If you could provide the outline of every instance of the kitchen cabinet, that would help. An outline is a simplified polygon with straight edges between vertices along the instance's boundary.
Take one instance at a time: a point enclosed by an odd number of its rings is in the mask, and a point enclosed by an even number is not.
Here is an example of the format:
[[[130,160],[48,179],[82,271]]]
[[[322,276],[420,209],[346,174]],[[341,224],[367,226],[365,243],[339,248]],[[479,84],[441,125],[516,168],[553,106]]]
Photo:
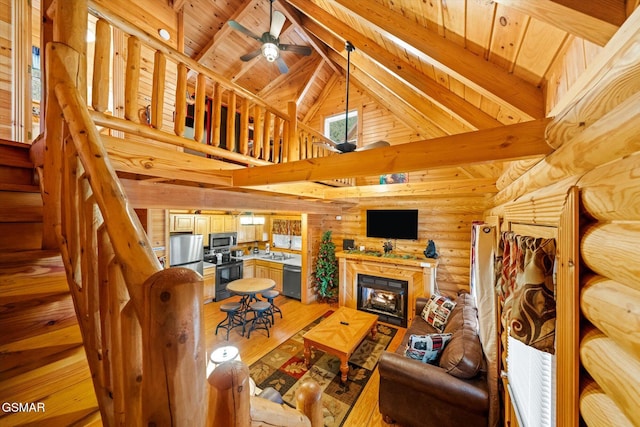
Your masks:
[[[256,241],[255,232],[255,225],[242,225],[238,224],[237,233],[238,243],[243,243],[254,242]]]
[[[254,260],[247,260],[243,262],[243,278],[251,278],[256,277],[255,275],[256,261]]]
[[[215,283],[216,271],[215,267],[208,267],[203,270],[204,294],[204,301],[207,302],[212,301],[215,297]]]
[[[194,215],[188,214],[170,214],[170,232],[194,232]]]
[[[268,278],[274,280],[275,284],[275,289],[282,293],[283,289],[283,263],[272,262],[263,260],[256,260],[255,271],[255,277],[264,278]]]
[[[208,236],[210,232],[210,215],[194,215],[194,234],[199,234],[203,235],[203,245],[208,247]]]

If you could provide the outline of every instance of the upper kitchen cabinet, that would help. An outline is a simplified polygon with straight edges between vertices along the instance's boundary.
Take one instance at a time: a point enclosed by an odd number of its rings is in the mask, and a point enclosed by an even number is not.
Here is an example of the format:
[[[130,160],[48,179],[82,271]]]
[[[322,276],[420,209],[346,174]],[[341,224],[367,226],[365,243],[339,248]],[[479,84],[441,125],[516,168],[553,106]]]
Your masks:
[[[170,214],[170,232],[194,232],[194,215],[190,214]]]
[[[209,215],[194,215],[194,234],[199,234],[203,235],[203,242],[204,246],[208,246],[208,236],[211,231],[210,218],[212,217]]]

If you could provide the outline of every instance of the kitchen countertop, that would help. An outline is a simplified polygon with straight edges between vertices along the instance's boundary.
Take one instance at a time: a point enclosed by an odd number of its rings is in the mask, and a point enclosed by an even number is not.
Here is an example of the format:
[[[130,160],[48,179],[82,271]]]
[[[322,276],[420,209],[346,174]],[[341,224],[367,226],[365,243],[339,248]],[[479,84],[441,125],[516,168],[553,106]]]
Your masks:
[[[262,250],[259,254],[246,254],[241,257],[233,257],[231,258],[245,261],[250,260],[263,260],[271,262],[283,264],[284,265],[301,266],[301,255],[297,254],[291,254],[287,253],[287,255],[291,255],[291,258],[283,259],[275,259],[268,257]],[[204,269],[214,267],[216,267],[216,264],[207,262],[205,260],[203,267]],[[279,251],[275,251],[276,255],[280,253]],[[274,253],[274,251],[271,252]]]
[[[291,255],[291,258],[283,259],[274,259],[269,257],[262,251],[257,254],[246,254],[242,257],[239,257],[235,259],[250,260],[263,260],[271,262],[278,263],[285,265],[301,266],[301,255],[297,254],[290,254],[286,253],[287,255]],[[271,251],[274,253],[279,254],[279,251]]]

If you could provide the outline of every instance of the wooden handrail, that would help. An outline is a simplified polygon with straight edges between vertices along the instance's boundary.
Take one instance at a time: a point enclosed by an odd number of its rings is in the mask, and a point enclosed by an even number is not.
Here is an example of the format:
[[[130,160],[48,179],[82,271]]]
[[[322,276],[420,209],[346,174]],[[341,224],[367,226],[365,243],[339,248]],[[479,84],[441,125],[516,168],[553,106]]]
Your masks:
[[[287,427],[322,427],[324,423],[321,398],[322,390],[317,382],[313,380],[306,381],[296,390],[296,409],[269,401],[263,398],[250,395],[249,369],[242,361],[230,361],[217,366],[208,378],[209,390],[209,412],[207,422],[208,426],[247,427],[251,425],[263,425]]]
[[[102,18],[123,31],[136,37],[155,50],[161,52],[169,59],[178,64],[183,63],[190,69],[204,75],[221,84],[225,89],[234,91],[237,94],[266,109],[272,113],[288,120],[297,119],[273,108],[264,102],[251,92],[228,79],[223,76],[216,73],[202,65],[193,59],[160,41],[155,37],[136,27],[118,15],[110,11],[94,0],[88,0],[89,9],[94,15]]]

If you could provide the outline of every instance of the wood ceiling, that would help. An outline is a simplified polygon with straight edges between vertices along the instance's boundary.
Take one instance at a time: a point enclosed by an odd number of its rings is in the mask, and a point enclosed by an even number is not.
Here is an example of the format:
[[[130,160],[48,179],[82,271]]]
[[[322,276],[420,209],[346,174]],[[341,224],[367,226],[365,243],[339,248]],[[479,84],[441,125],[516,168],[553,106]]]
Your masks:
[[[167,0],[167,5],[183,15],[184,53],[254,93],[276,108],[286,112],[286,101],[297,100],[299,120],[309,123],[338,80],[343,82],[346,65],[345,41],[350,41],[357,50],[351,54],[351,83],[424,140],[545,119],[563,101],[562,96],[566,91],[558,81],[558,74],[580,74],[586,66],[584,60],[566,61],[578,39],[585,50],[599,51],[615,33],[637,2],[614,0],[587,2],[579,0],[368,0],[276,0],[272,6],[287,17],[279,42],[309,46],[314,50],[308,58],[285,51],[282,55],[290,70],[287,74],[280,74],[276,66],[260,56],[243,63],[239,57],[258,48],[260,43],[230,28],[227,22],[232,19],[259,35],[268,30],[270,0]],[[445,169],[436,179],[498,179],[507,166],[499,161]],[[412,181],[430,181],[434,175],[426,171],[413,174]],[[372,180],[361,176],[360,184],[373,184]],[[236,177],[251,175],[251,171],[237,172]],[[391,141],[396,145],[408,141]],[[286,165],[278,165],[285,172]]]

